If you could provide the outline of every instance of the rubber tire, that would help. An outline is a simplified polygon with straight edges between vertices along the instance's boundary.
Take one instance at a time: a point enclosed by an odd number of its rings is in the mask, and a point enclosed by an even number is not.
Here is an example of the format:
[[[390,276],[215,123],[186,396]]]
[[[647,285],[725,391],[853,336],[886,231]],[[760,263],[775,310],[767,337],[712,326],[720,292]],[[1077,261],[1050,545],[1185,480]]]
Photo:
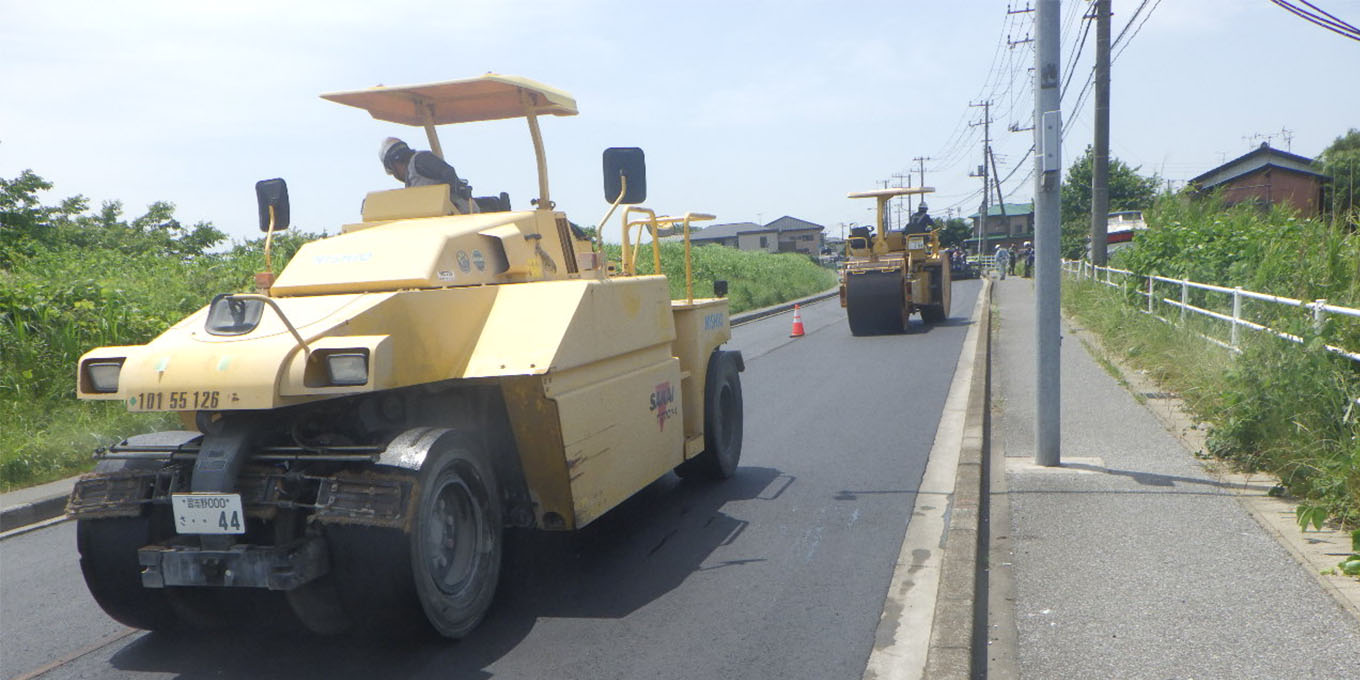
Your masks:
[[[467,635],[480,623],[493,599],[499,578],[504,546],[502,506],[494,468],[483,452],[465,438],[455,445],[426,460],[420,474],[421,494],[411,536],[411,560],[417,595],[431,625],[444,637],[458,639]],[[451,563],[470,562],[454,584],[448,584],[438,574],[437,558],[447,558]],[[451,546],[447,537],[448,521],[441,521],[441,514],[461,525],[454,533]],[[433,550],[436,536],[445,536],[443,550]],[[460,540],[471,531],[475,541],[470,545]],[[450,505],[462,506],[453,509],[452,517],[448,514]]]
[[[137,551],[173,531],[165,507],[148,507],[141,516],[89,519],[78,520],[76,531],[81,570],[88,589],[98,604],[111,618],[130,627],[155,631],[168,631],[183,627],[165,590],[143,587]],[[97,464],[95,471],[103,473],[132,469],[159,469],[164,464],[160,461],[142,460],[104,460]]]
[[[938,323],[947,319],[947,315],[944,311],[942,305],[925,305],[920,308],[922,320],[927,323]]]
[[[333,576],[344,611],[356,629],[371,632],[401,634],[408,632],[422,612],[433,629],[446,638],[459,639],[467,635],[480,623],[491,604],[498,583],[503,551],[503,510],[494,469],[484,453],[468,438],[452,433],[441,438],[427,456],[417,476],[411,533],[394,529],[337,525],[327,527]],[[462,517],[454,522],[465,532],[476,535],[471,545],[455,541],[442,551],[432,550],[447,523],[440,520],[441,496],[447,506],[459,503]],[[435,577],[435,560],[440,554],[466,563],[467,571],[453,586],[439,584]]]
[[[904,333],[908,326],[902,272],[868,272],[846,276],[846,312],[852,335],[859,336]]]
[[[705,439],[705,450],[678,466],[674,471],[683,478],[727,479],[734,475],[739,464],[743,437],[744,414],[738,355],[732,352],[716,351],[710,357],[706,376],[704,405]]]

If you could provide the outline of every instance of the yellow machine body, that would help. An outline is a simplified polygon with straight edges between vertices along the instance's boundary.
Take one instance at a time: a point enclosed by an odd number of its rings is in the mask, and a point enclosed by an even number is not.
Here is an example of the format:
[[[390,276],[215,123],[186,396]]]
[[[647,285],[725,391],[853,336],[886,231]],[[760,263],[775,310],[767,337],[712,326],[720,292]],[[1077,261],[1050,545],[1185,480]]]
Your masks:
[[[848,194],[850,198],[870,198],[876,201],[876,230],[856,229],[846,241],[846,262],[841,271],[840,302],[845,308],[852,333],[856,336],[889,333],[901,333],[907,329],[910,315],[918,312],[926,323],[940,322],[949,316],[952,280],[948,258],[940,246],[938,230],[915,232],[890,229],[886,220],[888,201],[899,196],[930,193],[933,187],[889,188]]]
[[[122,401],[132,411],[179,411],[190,424],[200,416],[289,408],[316,402],[425,387],[431,390],[489,387],[503,403],[537,528],[570,529],[583,526],[704,449],[704,398],[708,361],[731,336],[727,299],[670,300],[665,276],[609,275],[589,239],[575,233],[564,213],[548,209],[546,176],[540,176],[539,210],[456,214],[444,185],[372,192],[364,202],[363,221],[345,226],[339,235],[305,244],[273,282],[256,326],[244,334],[220,335],[206,330],[211,306],[202,308],[145,345],[96,348],[82,357],[77,391],[81,399]],[[541,171],[545,167],[535,119],[538,114],[572,115],[576,105],[569,95],[521,78],[489,75],[464,81],[326,95],[328,99],[366,108],[375,118],[431,127],[436,124],[521,116],[529,118]],[[324,362],[336,353],[366,357],[367,375],[363,384],[330,384]],[[86,369],[91,364],[121,363],[116,391],[95,391]]]

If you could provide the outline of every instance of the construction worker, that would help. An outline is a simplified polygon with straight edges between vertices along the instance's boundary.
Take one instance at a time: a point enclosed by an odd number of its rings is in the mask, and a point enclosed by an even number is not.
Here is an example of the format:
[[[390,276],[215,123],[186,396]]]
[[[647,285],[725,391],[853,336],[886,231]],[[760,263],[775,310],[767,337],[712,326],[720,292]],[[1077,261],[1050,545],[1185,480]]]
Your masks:
[[[430,151],[415,151],[399,138],[390,137],[384,140],[380,149],[380,159],[387,173],[404,182],[406,187],[446,184],[450,187],[450,199],[461,214],[477,212],[476,202],[472,200],[472,190],[468,182],[458,177],[453,167]]]
[[[934,221],[928,214],[927,204],[923,201],[917,210],[912,214],[904,231],[906,233],[922,233],[930,231],[934,226]]]

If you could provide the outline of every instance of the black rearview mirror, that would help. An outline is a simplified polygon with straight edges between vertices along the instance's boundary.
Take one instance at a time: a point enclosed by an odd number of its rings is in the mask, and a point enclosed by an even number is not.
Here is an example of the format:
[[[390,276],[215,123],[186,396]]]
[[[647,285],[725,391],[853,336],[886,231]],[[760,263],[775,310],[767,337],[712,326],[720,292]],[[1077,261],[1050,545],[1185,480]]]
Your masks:
[[[267,232],[271,230],[271,207],[273,210],[272,230],[286,230],[290,223],[289,200],[286,183],[281,177],[257,182],[255,186],[256,190],[260,231]]]
[[[623,204],[637,204],[646,201],[646,184],[645,161],[643,150],[635,147],[608,148],[603,152],[604,190],[606,202],[613,203],[619,199],[624,187],[623,178],[626,178],[626,193],[619,202]]]

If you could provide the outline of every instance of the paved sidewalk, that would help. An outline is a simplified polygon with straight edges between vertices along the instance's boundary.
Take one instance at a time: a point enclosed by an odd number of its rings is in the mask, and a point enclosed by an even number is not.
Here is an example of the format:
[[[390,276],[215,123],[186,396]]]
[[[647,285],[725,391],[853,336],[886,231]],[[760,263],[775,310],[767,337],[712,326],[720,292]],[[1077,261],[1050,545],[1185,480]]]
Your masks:
[[[1225,486],[1202,469],[1190,452],[1096,362],[1065,326],[1062,353],[1062,468],[1033,467],[1035,375],[1033,280],[1011,277],[994,287],[1000,328],[993,352],[993,447],[1004,447],[1010,526],[992,527],[993,535],[1008,534],[1013,548],[1010,571],[1013,578],[1018,671],[1021,678],[1360,678],[1360,624],[1323,591],[1316,579],[1260,527]]]

